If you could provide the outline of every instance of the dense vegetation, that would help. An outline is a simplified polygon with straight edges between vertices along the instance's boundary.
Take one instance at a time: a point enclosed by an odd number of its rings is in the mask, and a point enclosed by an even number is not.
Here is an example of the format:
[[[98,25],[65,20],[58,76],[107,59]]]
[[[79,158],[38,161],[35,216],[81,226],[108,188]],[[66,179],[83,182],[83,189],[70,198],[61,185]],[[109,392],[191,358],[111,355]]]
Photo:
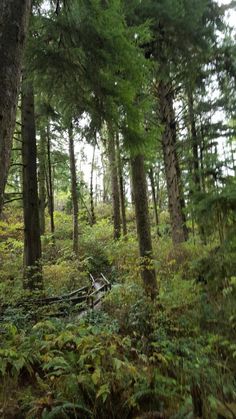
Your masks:
[[[236,417],[236,314],[235,307],[236,285],[236,218],[235,101],[236,59],[235,32],[229,23],[229,17],[234,15],[234,2],[223,6],[212,0],[51,0],[1,0],[0,5],[0,337],[0,416],[4,418],[113,418],[232,419]],[[93,307],[93,287],[99,286],[102,273],[112,286],[95,294],[103,298]]]

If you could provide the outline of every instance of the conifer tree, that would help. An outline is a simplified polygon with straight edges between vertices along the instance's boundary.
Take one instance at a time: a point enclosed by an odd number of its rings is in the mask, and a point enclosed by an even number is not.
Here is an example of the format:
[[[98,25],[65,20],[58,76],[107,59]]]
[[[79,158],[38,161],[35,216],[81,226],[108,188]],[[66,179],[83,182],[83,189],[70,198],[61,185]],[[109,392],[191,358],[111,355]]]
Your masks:
[[[180,3],[174,0],[170,2],[165,0],[159,2],[148,0],[145,4],[137,2],[127,2],[127,12],[130,25],[142,22],[146,19],[153,19],[151,22],[152,40],[142,45],[147,59],[156,63],[155,82],[154,86],[160,117],[163,127],[162,142],[168,193],[170,214],[172,226],[172,235],[174,243],[186,240],[187,234],[184,206],[183,183],[181,173],[181,165],[179,161],[177,130],[177,122],[174,112],[174,102],[178,93],[191,77],[197,77],[196,72],[199,68],[199,62],[205,63],[209,56],[208,52],[216,38],[215,28],[222,28],[222,11],[215,1],[206,2],[202,0],[197,3],[192,1]]]
[[[0,73],[0,214],[1,214],[4,201],[4,192],[9,168],[14,128],[15,124],[18,95],[20,85],[20,81],[22,58],[31,6],[31,0],[2,0],[0,4],[0,54],[1,58]]]
[[[79,244],[78,237],[79,233],[78,216],[79,212],[78,203],[78,188],[77,184],[76,165],[74,146],[73,126],[71,122],[68,132],[69,140],[69,148],[70,164],[71,186],[72,208],[73,206],[73,250],[77,257],[78,256],[79,248]]]
[[[91,219],[91,225],[92,225],[96,224],[96,220],[94,204],[94,184],[93,180],[95,163],[96,142],[96,133],[95,135],[95,142],[93,145],[93,149],[91,165],[90,184],[90,201]]]
[[[42,236],[45,232],[45,219],[46,197],[46,136],[45,127],[42,127],[40,130],[39,151],[38,149],[39,171],[38,175],[39,191],[39,208],[40,228],[41,234]]]
[[[141,273],[147,294],[153,299],[157,296],[157,285],[155,268],[152,265],[153,259],[151,235],[148,212],[147,184],[146,181],[146,176],[144,162],[144,157],[140,154],[132,158],[132,181],[134,194],[134,198],[136,218],[137,229],[140,257],[142,258],[141,267]]]
[[[146,80],[147,66],[144,58],[139,49],[139,43],[150,37],[144,24],[139,29],[139,40],[136,36],[136,28],[128,28],[124,13],[123,2],[115,1],[110,3],[94,2],[88,3],[84,1],[71,1],[60,8],[60,13],[57,15],[50,13],[44,25],[37,27],[38,35],[32,41],[29,55],[32,71],[35,71],[37,83],[40,87],[51,92],[54,96],[55,106],[63,106],[67,113],[73,109],[73,115],[80,115],[84,112],[91,116],[91,121],[96,121],[98,130],[104,121],[116,131],[123,128],[128,120],[128,130],[133,132],[133,141],[129,142],[130,135],[124,135],[124,143],[127,150],[140,146],[139,142],[143,142],[143,135],[139,136],[140,117],[143,121],[142,105],[137,113],[135,103]],[[115,216],[116,223],[115,234],[117,238],[120,234],[120,209]],[[117,187],[113,195],[117,204],[119,197],[119,189],[117,181]],[[111,150],[114,139],[112,135],[108,142],[111,157]],[[60,77],[60,84],[54,82]],[[150,254],[150,244],[146,252]],[[47,64],[45,67],[44,62],[47,56]],[[73,33],[73,37],[68,36],[68,33]],[[150,231],[148,236],[151,240]],[[50,38],[50,43],[46,42]]]
[[[37,156],[36,139],[35,114],[34,109],[34,95],[32,82],[25,77],[22,88],[22,152],[23,174],[23,199],[24,221],[24,268],[25,286],[31,290],[43,287],[42,286],[41,253],[40,226],[39,215],[39,208],[36,161]]]
[[[127,236],[127,229],[126,212],[125,191],[124,180],[123,171],[123,167],[120,148],[121,148],[119,137],[119,133],[117,133],[116,140],[117,161],[118,172],[119,182],[119,194],[120,200],[121,212],[122,226],[123,236]]]
[[[113,130],[109,128],[108,149],[108,155],[110,167],[111,184],[112,194],[113,215],[114,235],[115,240],[119,239],[121,234],[121,215],[120,206],[119,183],[118,174],[117,157],[117,153],[115,139],[115,134]]]
[[[54,195],[53,174],[52,163],[51,142],[50,121],[48,119],[46,128],[47,144],[47,187],[48,203],[48,207],[50,219],[50,225],[52,237],[52,238],[54,242],[55,225],[54,218]]]

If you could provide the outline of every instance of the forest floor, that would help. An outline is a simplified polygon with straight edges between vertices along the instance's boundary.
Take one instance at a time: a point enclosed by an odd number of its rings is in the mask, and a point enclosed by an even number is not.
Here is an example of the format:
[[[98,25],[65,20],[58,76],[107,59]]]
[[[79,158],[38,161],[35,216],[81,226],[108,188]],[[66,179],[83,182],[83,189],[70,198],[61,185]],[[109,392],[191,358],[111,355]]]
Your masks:
[[[118,241],[112,240],[112,226],[109,208],[101,208],[97,215],[97,224],[91,228],[84,219],[80,219],[80,256],[78,260],[71,250],[72,246],[71,216],[61,212],[55,212],[55,243],[49,233],[43,237],[43,255],[44,297],[68,293],[83,286],[90,285],[89,274],[96,275],[103,272],[112,285],[112,290],[107,293],[99,310],[89,309],[83,316],[79,316],[79,306],[67,307],[66,316],[57,317],[58,303],[47,306],[32,305],[26,308],[18,303],[24,299],[32,299],[32,295],[22,288],[22,272],[23,234],[20,212],[9,210],[0,224],[0,309],[1,313],[0,334],[1,341],[0,356],[0,418],[97,418],[101,419],[156,418],[195,418],[236,418],[235,387],[236,345],[236,324],[235,301],[236,288],[235,267],[235,242],[230,240],[220,247],[213,236],[208,245],[203,247],[198,237],[177,248],[172,246],[168,231],[168,217],[162,213],[160,229],[162,237],[156,237],[153,225],[153,237],[155,264],[158,278],[159,295],[154,303],[144,293],[140,277],[140,267],[133,212],[128,211],[128,236]]]

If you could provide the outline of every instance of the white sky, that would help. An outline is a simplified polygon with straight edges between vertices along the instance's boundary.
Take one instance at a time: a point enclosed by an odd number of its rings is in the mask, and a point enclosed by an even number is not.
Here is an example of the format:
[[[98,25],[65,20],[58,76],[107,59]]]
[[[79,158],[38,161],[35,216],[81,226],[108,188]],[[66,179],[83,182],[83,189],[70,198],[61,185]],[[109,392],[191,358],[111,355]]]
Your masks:
[[[235,10],[230,10],[230,11],[226,13],[226,17],[228,22],[229,22],[230,26],[232,26],[236,31],[236,10],[234,9]],[[218,0],[218,4],[221,5],[227,5],[231,3],[231,0]]]

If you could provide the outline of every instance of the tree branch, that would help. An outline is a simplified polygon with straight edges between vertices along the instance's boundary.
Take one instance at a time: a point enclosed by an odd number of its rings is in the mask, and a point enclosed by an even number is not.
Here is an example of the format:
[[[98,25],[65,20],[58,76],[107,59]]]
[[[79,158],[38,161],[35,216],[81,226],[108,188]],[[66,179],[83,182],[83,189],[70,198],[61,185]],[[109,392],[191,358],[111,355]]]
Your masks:
[[[20,198],[14,198],[10,200],[4,201],[4,205],[10,203],[14,201],[17,201],[22,200],[22,197],[18,197]]]

